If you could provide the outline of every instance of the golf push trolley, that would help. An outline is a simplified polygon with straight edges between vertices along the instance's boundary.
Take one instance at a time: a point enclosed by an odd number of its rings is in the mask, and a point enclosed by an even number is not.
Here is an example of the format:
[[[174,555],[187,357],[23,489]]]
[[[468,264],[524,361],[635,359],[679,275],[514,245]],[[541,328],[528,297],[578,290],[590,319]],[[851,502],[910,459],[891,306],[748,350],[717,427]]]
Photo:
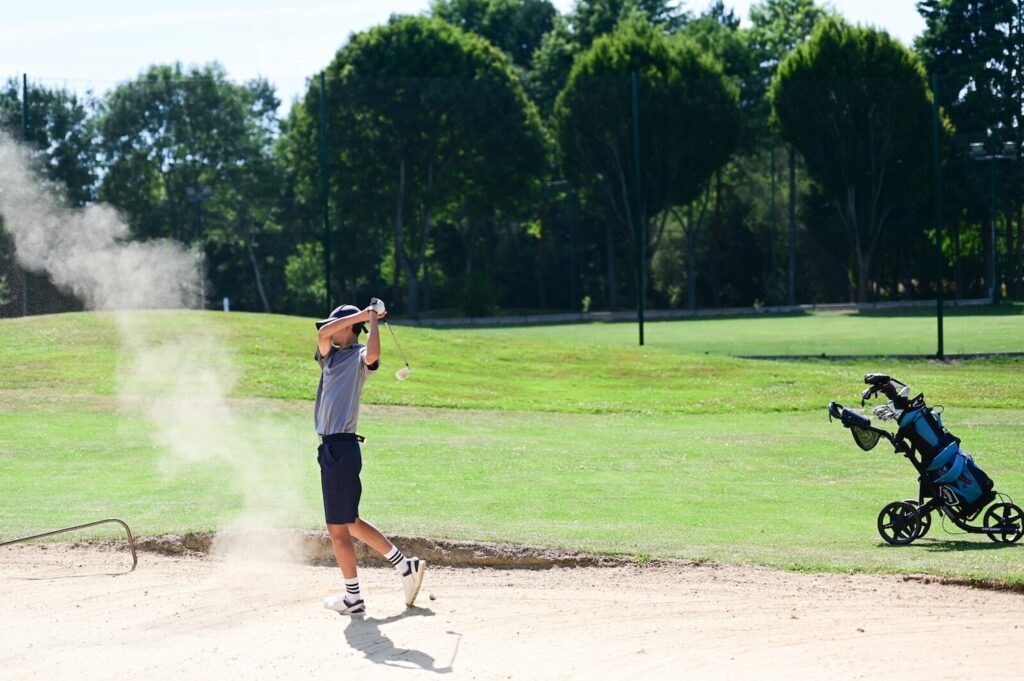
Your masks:
[[[919,490],[917,499],[894,501],[885,506],[878,515],[877,528],[883,539],[890,544],[906,545],[927,534],[931,526],[933,512],[945,517],[966,533],[985,534],[995,543],[1012,544],[1024,537],[1024,511],[1006,495],[996,492],[992,481],[960,447],[960,439],[952,435],[942,424],[942,407],[931,408],[925,402],[923,393],[910,398],[910,387],[890,377],[879,374],[868,374],[863,379],[869,387],[862,393],[861,406],[881,393],[889,399],[888,403],[874,407],[873,414],[881,421],[896,420],[899,429],[894,433],[872,426],[870,419],[835,402],[828,404],[829,419],[836,418],[852,433],[854,441],[863,451],[870,451],[883,438],[912,463],[919,474]],[[981,525],[973,524],[983,512]]]

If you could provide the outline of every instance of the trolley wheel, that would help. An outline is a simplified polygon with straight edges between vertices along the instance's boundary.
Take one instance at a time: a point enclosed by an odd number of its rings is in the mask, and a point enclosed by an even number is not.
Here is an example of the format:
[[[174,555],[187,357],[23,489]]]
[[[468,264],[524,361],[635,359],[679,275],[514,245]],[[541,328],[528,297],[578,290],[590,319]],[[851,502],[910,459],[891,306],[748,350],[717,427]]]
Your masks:
[[[914,499],[908,499],[904,502],[912,505],[918,509],[920,523],[919,530],[915,539],[923,538],[928,532],[930,528],[932,520],[930,512],[926,514],[921,514],[920,511],[918,501]]]
[[[886,542],[893,545],[904,545],[909,544],[918,537],[921,530],[920,516],[915,505],[904,501],[896,501],[889,504],[883,508],[879,514],[877,524],[879,533]]]
[[[999,528],[996,532],[985,532],[994,543],[1015,544],[1024,534],[1024,511],[1018,506],[1012,503],[1002,502],[991,505],[986,511],[983,520],[984,528]]]

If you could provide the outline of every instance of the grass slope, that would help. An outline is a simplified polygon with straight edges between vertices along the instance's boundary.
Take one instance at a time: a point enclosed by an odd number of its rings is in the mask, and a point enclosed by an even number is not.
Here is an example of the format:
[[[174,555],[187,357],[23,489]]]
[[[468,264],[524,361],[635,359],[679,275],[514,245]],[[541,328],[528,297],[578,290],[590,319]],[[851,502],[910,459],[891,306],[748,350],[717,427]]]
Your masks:
[[[396,329],[414,368],[410,381],[398,382],[389,375],[401,365],[385,337],[385,370],[368,384],[360,431],[366,434],[363,513],[390,532],[531,543],[606,552],[758,563],[796,569],[920,571],[1024,583],[1021,547],[998,548],[982,537],[945,536],[938,527],[911,548],[880,545],[874,518],[883,504],[913,494],[916,476],[909,464],[881,447],[863,454],[837,424],[829,424],[823,407],[830,398],[855,404],[860,374],[875,370],[893,373],[947,407],[946,421],[996,482],[997,488],[1024,499],[1024,361],[912,362],[793,362],[757,361],[608,342],[608,325],[494,331]],[[0,536],[7,537],[112,515],[124,516],[140,534],[213,529],[255,516],[293,527],[318,527],[321,515],[310,402],[317,382],[310,320],[268,315],[163,312],[138,315],[133,321],[168,339],[181,332],[212,333],[229,347],[239,369],[230,400],[243,433],[236,457],[201,463],[176,457],[152,439],[150,424],[117,395],[121,366],[135,349],[121,347],[115,317],[103,314],[58,315],[0,322],[0,356],[5,371],[0,396]],[[743,333],[747,348],[757,348],[779,319],[756,319]],[[681,338],[697,322],[674,322]],[[907,328],[901,317],[892,319],[894,329]],[[800,320],[807,335],[817,327]]]

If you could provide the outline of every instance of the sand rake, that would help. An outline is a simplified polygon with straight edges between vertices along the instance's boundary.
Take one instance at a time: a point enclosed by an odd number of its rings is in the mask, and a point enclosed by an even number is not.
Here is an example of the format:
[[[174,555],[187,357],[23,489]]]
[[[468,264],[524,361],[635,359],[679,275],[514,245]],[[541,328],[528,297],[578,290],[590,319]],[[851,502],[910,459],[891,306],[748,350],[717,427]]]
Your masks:
[[[0,547],[18,543],[83,529],[107,523],[114,523],[119,524],[125,529],[133,559],[132,572],[137,567],[137,554],[133,536],[129,527],[124,521],[114,518],[110,518],[55,530],[39,534],[19,538],[3,542],[0,542]]]

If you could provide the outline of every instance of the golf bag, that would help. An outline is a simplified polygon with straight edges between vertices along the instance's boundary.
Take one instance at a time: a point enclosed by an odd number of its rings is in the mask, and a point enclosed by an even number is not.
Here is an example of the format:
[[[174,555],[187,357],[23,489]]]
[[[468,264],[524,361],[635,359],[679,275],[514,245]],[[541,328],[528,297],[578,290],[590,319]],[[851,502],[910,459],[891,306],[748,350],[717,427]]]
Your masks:
[[[924,404],[923,395],[918,395],[914,402],[897,417],[899,427],[898,436],[903,435],[909,439],[921,456],[929,481],[940,488],[940,493],[955,495],[956,502],[951,498],[945,499],[949,503],[959,502],[968,514],[992,500],[993,482],[975,462],[972,457],[960,448],[960,439],[954,436],[943,426],[940,413]]]
[[[890,502],[878,515],[878,532],[887,543],[898,545],[909,544],[929,533],[933,513],[949,519],[955,526],[968,533],[986,534],[993,542],[1012,545],[1024,537],[1024,511],[1006,495],[995,491],[993,482],[960,446],[960,439],[951,434],[942,424],[941,407],[932,408],[927,405],[922,393],[910,398],[910,387],[888,376],[870,373],[863,378],[869,386],[862,394],[862,406],[880,393],[889,398],[889,402],[873,408],[873,415],[882,421],[894,421],[899,425],[896,433],[873,426],[869,418],[833,401],[828,404],[829,417],[839,419],[861,449],[869,452],[884,438],[896,452],[907,458],[918,472],[919,494],[917,498]]]
[[[947,497],[944,501],[949,504],[958,503],[968,515],[989,503],[994,498],[992,481],[967,453],[960,448],[961,440],[950,433],[942,424],[941,407],[934,409],[926,404],[923,393],[911,398],[909,387],[885,375],[868,375],[864,380],[871,386],[862,393],[862,401],[882,393],[891,400],[888,404],[879,407],[874,411],[879,417],[897,420],[899,428],[895,438],[908,440],[920,457],[921,466],[925,469],[922,481],[922,497],[932,496],[931,490],[935,489]]]

